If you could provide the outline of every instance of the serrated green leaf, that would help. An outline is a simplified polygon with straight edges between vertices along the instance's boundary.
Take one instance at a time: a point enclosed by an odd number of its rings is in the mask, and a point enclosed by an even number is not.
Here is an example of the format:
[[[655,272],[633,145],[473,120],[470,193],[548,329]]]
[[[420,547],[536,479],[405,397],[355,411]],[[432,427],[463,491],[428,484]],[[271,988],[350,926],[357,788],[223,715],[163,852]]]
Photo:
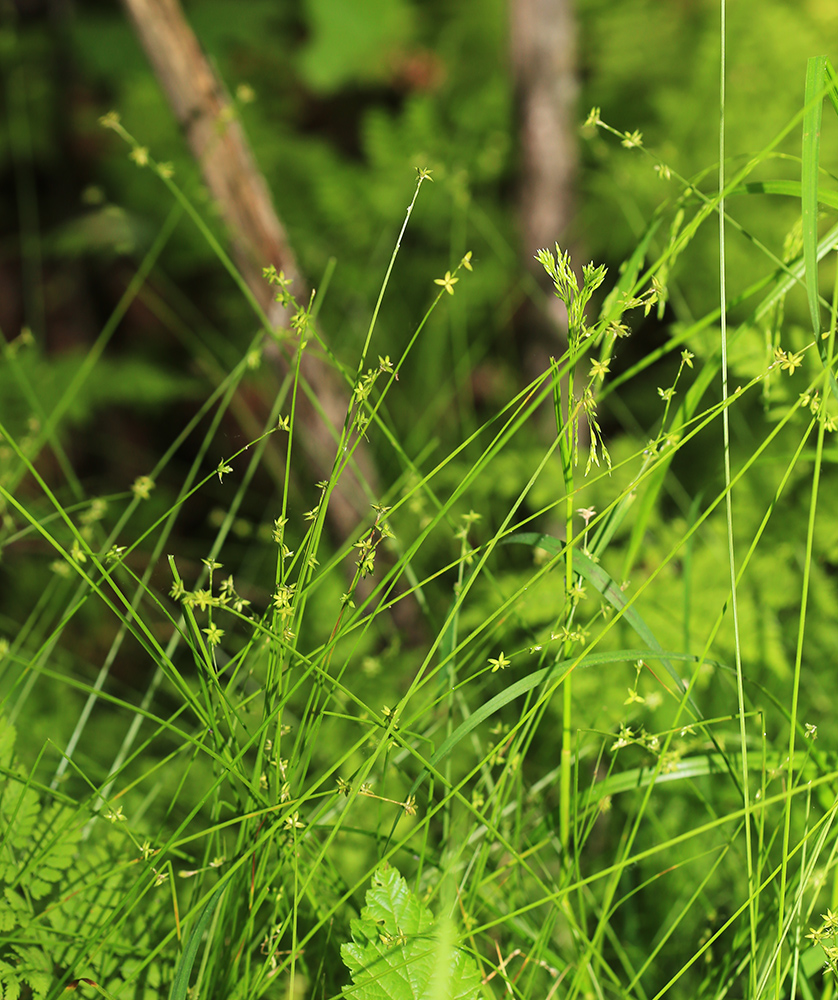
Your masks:
[[[23,926],[29,922],[30,917],[26,900],[14,890],[6,887],[0,900],[0,931],[8,931],[18,926]]]
[[[46,996],[53,982],[53,978],[50,960],[41,948],[12,946],[15,957],[15,964],[4,962],[0,963],[0,984],[3,988],[3,1000],[20,996],[24,983],[28,986],[28,994],[33,1000]]]
[[[19,844],[30,837],[35,826],[40,810],[40,803],[36,792],[30,788],[24,788],[16,784],[8,783],[0,796],[0,826],[5,827],[5,834],[0,839],[0,843],[5,843],[12,837],[13,842]]]
[[[38,878],[48,883],[53,883],[59,881],[62,877],[64,870],[55,868],[48,864],[39,864],[37,875]]]
[[[37,828],[37,843],[33,845],[25,860],[25,875],[22,881],[36,899],[52,891],[52,883],[58,883],[75,862],[77,853],[77,843],[81,835],[81,825],[76,823],[75,828],[69,825],[74,822],[72,813],[65,807],[59,805],[45,811]]]
[[[52,976],[48,973],[41,971],[33,971],[28,974],[26,978],[29,986],[32,991],[33,998],[45,997],[49,991],[52,980]]]
[[[8,963],[2,962],[0,965],[0,989],[3,1000],[16,1000],[20,996],[21,988],[21,981],[19,977]]]
[[[43,881],[36,877],[33,877],[27,881],[27,888],[33,899],[38,900],[49,894],[52,887],[50,883]]]
[[[476,963],[460,949],[441,948],[434,931],[433,915],[410,890],[405,881],[394,868],[386,867],[376,871],[360,918],[351,922],[353,942],[341,946],[341,957],[352,975],[353,985],[345,988],[346,995],[361,1000],[429,1000],[435,975],[441,962],[451,963],[448,978],[448,997],[452,1000],[470,1000],[478,995],[481,979]]]
[[[0,902],[0,933],[6,933],[16,926],[17,920],[14,911],[3,902]]]

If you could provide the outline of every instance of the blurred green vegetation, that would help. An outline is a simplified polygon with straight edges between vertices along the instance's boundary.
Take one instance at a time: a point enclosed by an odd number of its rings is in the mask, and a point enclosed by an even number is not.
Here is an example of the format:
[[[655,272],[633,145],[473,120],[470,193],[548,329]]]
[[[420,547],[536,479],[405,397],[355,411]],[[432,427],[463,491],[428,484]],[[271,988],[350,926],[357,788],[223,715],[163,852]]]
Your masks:
[[[425,471],[524,387],[525,302],[544,298],[527,271],[517,227],[518,136],[508,48],[509,12],[502,0],[304,0],[191,0],[185,12],[232,94],[239,93],[237,108],[302,268],[313,287],[330,275],[318,322],[331,349],[352,371],[419,167],[434,171],[411,220],[371,353],[397,357],[427,309],[437,279],[471,250],[475,269],[428,324],[386,407],[405,452]],[[25,18],[1,8],[0,58],[6,122],[0,130],[0,327],[10,347],[0,370],[0,420],[38,455],[39,468],[68,508],[88,495],[125,497],[134,477],[147,474],[187,421],[209,422],[197,409],[241,357],[259,324],[195,226],[180,218],[152,268],[149,282],[109,337],[101,358],[46,447],[39,436],[54,402],[78,376],[138,266],[168,224],[172,207],[156,176],[129,160],[127,147],[98,121],[111,108],[158,161],[171,161],[179,182],[222,237],[196,168],[127,21],[117,4],[80,0],[72,10]],[[707,193],[717,185],[719,6],[706,0],[581,0],[577,8],[579,40],[578,188],[573,226],[555,238],[581,261],[607,264],[606,293],[656,215],[661,221],[645,256],[652,261],[699,202],[662,165]],[[658,496],[647,483],[602,561],[611,578],[636,588],[660,574],[636,604],[664,649],[699,652],[728,591],[727,536],[719,516],[679,548],[706,503],[723,489],[720,434],[716,423],[686,459],[676,456]],[[838,9],[827,1],[756,0],[729,5],[726,121],[731,172],[788,128],[749,180],[798,177],[805,60],[838,31]],[[660,359],[606,395],[599,410],[615,469],[594,471],[577,502],[603,510],[635,480],[638,455],[658,430],[663,406],[657,389],[671,385],[679,361],[673,338],[680,336],[701,364],[718,355],[718,324],[684,333],[718,305],[718,234],[708,222],[668,273],[666,309],[638,318],[630,338],[618,341],[611,374],[620,377],[662,347]],[[740,599],[742,656],[748,663],[748,696],[760,701],[763,686],[789,685],[797,635],[811,473],[804,460],[790,474],[784,502],[802,514],[770,522],[743,581]],[[15,637],[36,600],[59,608],[26,641],[48,645],[51,629],[65,628],[66,650],[55,652],[50,670],[76,670],[92,684],[114,631],[91,602],[64,628],[59,609],[72,604],[73,584],[56,572],[45,589],[49,552],[9,517],[0,569],[0,636]],[[446,587],[423,593],[420,617],[397,625],[381,614],[370,629],[341,642],[336,657],[363,664],[354,691],[362,700],[398,700],[449,612],[459,559],[452,532],[431,534],[412,567],[419,578],[438,574]],[[765,195],[729,198],[727,266],[734,296],[799,251],[799,202]],[[258,469],[233,522],[222,560],[256,606],[267,607],[274,581],[268,539],[283,483],[277,469]],[[806,651],[813,663],[831,664],[838,639],[836,449],[827,445]],[[453,511],[481,511],[473,538],[488,539],[518,499],[556,429],[539,414]],[[604,676],[593,667],[575,674],[576,718],[593,739],[642,718],[651,732],[661,702],[626,704],[635,668],[623,663]],[[799,351],[809,337],[805,296],[795,289],[772,315],[737,328],[729,365],[733,387],[766,370],[777,346]],[[30,765],[47,738],[66,739],[84,697],[6,675],[2,694],[23,713],[17,753]],[[742,560],[806,425],[801,412],[736,489],[738,556]],[[175,456],[138,521],[138,534],[172,509],[193,461],[205,472],[248,440],[249,430],[227,416],[210,455],[189,439]],[[192,581],[226,512],[223,485],[213,480],[188,500],[167,544]],[[772,427],[798,395],[798,385],[777,372],[732,415],[734,468],[752,458],[756,423]],[[509,547],[475,587],[458,626],[466,633],[522,588],[532,572],[532,554]],[[560,605],[555,578],[546,576],[503,619],[505,648],[523,648],[549,630]],[[735,711],[734,640],[726,620],[697,685],[705,717],[728,717]],[[539,515],[563,494],[562,469],[549,464],[519,508],[538,530],[560,532],[555,513]],[[816,669],[806,680],[800,719],[816,718],[835,743],[831,676]],[[345,582],[337,571],[316,592],[326,612],[306,619],[306,645],[327,642]],[[379,435],[369,444],[392,496],[406,495],[417,477]],[[144,651],[127,641],[112,688],[130,702],[148,681]],[[421,530],[433,514],[433,496],[419,492],[393,520],[398,539]],[[433,481],[441,497],[456,489],[480,450],[474,442]],[[625,907],[614,922],[625,921],[627,949],[651,935],[656,914]],[[642,132],[644,149],[627,149],[610,133],[582,126],[590,107],[620,132]],[[618,806],[593,839],[606,858],[627,819]],[[112,713],[98,710],[92,721],[102,745],[117,745],[123,723]],[[310,470],[300,468],[290,487],[295,511],[312,507]],[[276,382],[257,369],[243,383],[268,409]],[[326,769],[337,741],[329,722],[309,754]],[[459,665],[472,667],[493,652],[494,626]],[[176,780],[164,774],[147,808],[163,812]],[[600,648],[631,648],[637,640],[622,622]],[[838,129],[831,121],[823,136],[822,162],[836,162]],[[21,475],[9,483],[48,512],[37,491]],[[555,746],[534,746],[531,761],[552,766]],[[346,846],[346,867],[363,871],[367,855]],[[747,321],[754,304],[749,298],[731,309],[731,321]],[[561,726],[562,707],[556,698],[545,711],[554,732]],[[668,831],[690,807],[673,794]],[[17,467],[6,447],[0,453],[0,476]],[[581,608],[595,620],[599,598],[590,593]],[[172,581],[157,571],[151,585],[164,595]],[[771,736],[784,729],[780,710],[766,724]],[[697,939],[706,929],[691,917],[685,929]],[[103,781],[107,762],[83,761]],[[491,676],[483,688],[488,698],[503,686]],[[819,364],[806,358],[804,375],[814,377]],[[720,396],[714,382],[704,405]]]
[[[455,5],[394,0],[279,2],[275,0],[192,0],[185,12],[232,94],[245,83],[256,98],[239,110],[309,284],[317,285],[332,258],[337,264],[321,313],[330,344],[344,360],[354,359],[417,165],[433,169],[436,187],[408,229],[410,260],[397,275],[399,294],[384,304],[389,345],[397,351],[426,301],[428,282],[470,248],[480,266],[458,300],[454,316],[424,337],[412,374],[421,393],[455,371],[452,397],[471,390],[469,377],[486,358],[500,394],[514,384],[524,330],[508,335],[522,303],[535,290],[522,272],[515,199],[518,143],[508,48],[509,12],[502,0],[465,0]],[[119,280],[120,262],[146,250],[170,209],[155,177],[136,168],[117,138],[101,130],[97,118],[111,107],[157,159],[173,162],[179,182],[201,200],[198,173],[121,8],[88,0],[51,17],[19,19],[7,5],[2,30],[2,69],[7,97],[7,128],[0,130],[0,169],[7,194],[1,219],[11,274],[21,267],[22,296],[7,297],[1,323],[8,340],[25,324],[57,347],[90,342]],[[718,91],[718,14],[715,2],[589,1],[579,3],[579,125],[592,105],[618,130],[640,131],[653,155],[686,178],[701,172],[705,190],[715,183]],[[736,3],[728,17],[727,151],[734,165],[799,116],[805,60],[837,24],[832,4]],[[628,256],[659,203],[680,197],[678,184],[662,180],[645,152],[624,150],[611,136],[580,130],[577,213],[571,232],[555,234],[577,257],[616,267]],[[234,344],[242,344],[255,325],[232,282],[217,280],[212,253],[193,226],[181,221],[165,249],[158,271],[188,297],[176,310],[194,309]],[[763,266],[749,239],[759,238],[779,255],[798,206],[768,197],[730,206],[751,237],[731,237],[728,266],[747,285]],[[708,226],[669,277],[670,309],[683,322],[706,311],[718,296],[715,236]],[[800,140],[796,126],[755,177],[794,176]],[[661,336],[652,325],[625,348],[630,357]],[[838,152],[838,138],[825,134],[825,149]],[[156,345],[164,353],[172,337],[168,330]],[[60,308],[74,317],[55,323]]]
[[[388,406],[410,454],[448,450],[475,425],[479,415],[521,389],[521,331],[514,319],[525,299],[540,294],[523,269],[516,229],[517,136],[508,44],[509,11],[501,0],[441,2],[310,0],[302,4],[272,0],[194,0],[184,9],[232,94],[245,83],[256,98],[237,106],[303,269],[314,286],[336,261],[319,319],[337,358],[353,365],[418,165],[432,169],[434,180],[413,217],[381,319],[381,350],[397,356],[427,304],[433,279],[472,249],[475,267],[446,311],[433,317]],[[202,205],[201,179],[121,8],[88,0],[49,16],[24,18],[4,6],[0,49],[7,125],[0,132],[3,333],[10,342],[24,326],[34,333],[37,352],[3,370],[0,409],[6,425],[22,434],[76,370],[171,210],[156,177],[129,161],[127,148],[97,122],[111,108],[158,160],[172,161],[179,183]],[[718,89],[718,12],[716,3],[588,0],[579,4],[579,181],[574,228],[557,239],[610,268],[610,282],[662,203],[665,222],[648,251],[665,242],[682,189],[654,168],[661,162],[707,191],[715,185]],[[190,413],[203,372],[192,355],[196,338],[230,364],[256,330],[256,320],[194,226],[181,219],[162,251],[148,286],[109,342],[104,358],[67,415],[58,434],[69,463],[100,493],[116,493],[152,466],[171,429]],[[797,176],[804,60],[837,25],[832,3],[766,1],[733,5],[729,13],[727,118],[730,169],[789,125],[793,125],[755,177]],[[667,339],[669,331],[712,309],[718,297],[716,234],[707,225],[669,273],[667,313],[648,317],[619,348],[614,367],[624,370]],[[729,210],[748,235],[729,229],[728,268],[740,290],[767,268],[756,238],[781,259],[798,210],[796,202],[765,198],[730,199]],[[652,430],[661,410],[654,388],[670,377],[667,357],[604,404],[603,416],[614,454],[632,453]],[[719,486],[718,445],[708,443],[707,462],[682,465],[633,568],[651,567],[690,515],[692,498]],[[746,631],[765,670],[786,671],[796,590],[788,586],[789,604],[775,592],[771,618]],[[530,442],[505,459],[479,499],[487,511],[506,510],[542,451],[537,422]],[[769,362],[777,330],[755,328],[742,336],[732,355],[732,377],[745,379]],[[723,537],[706,534],[697,558],[702,583],[692,600],[723,586]],[[190,506],[182,545],[198,559],[215,505],[210,497]],[[646,150],[624,149],[612,135],[580,127],[594,104],[609,125],[643,134]],[[247,555],[265,501],[257,498],[242,514],[240,556],[255,572],[260,556]],[[785,525],[758,576],[771,577],[803,535]],[[782,319],[788,330],[806,322],[803,295],[790,294]],[[561,477],[548,469],[526,504],[548,503]],[[620,472],[591,484],[585,495],[601,506],[619,483]],[[688,341],[698,356],[713,354],[717,331],[711,327]],[[664,632],[683,630],[665,606],[648,612]],[[26,588],[26,568],[15,568],[19,585],[4,584],[9,608]],[[751,445],[746,419],[738,425],[734,445],[745,458]],[[838,129],[824,134],[825,161],[838,150]],[[772,490],[775,470],[762,468],[758,493]],[[399,472],[391,454],[375,445],[382,469]],[[439,482],[456,482],[461,467],[455,462]],[[258,478],[256,486],[270,495],[277,485]],[[747,608],[765,608],[757,593]]]
[[[441,2],[310,0],[302,4],[272,0],[192,0],[184,9],[231,93],[245,83],[255,97],[237,106],[306,277],[316,286],[332,260],[337,263],[319,317],[328,342],[341,360],[353,366],[418,166],[434,171],[412,220],[381,319],[381,351],[396,357],[427,304],[433,279],[472,249],[475,267],[445,312],[434,316],[387,406],[410,454],[445,454],[489,411],[521,389],[521,331],[514,322],[524,300],[541,295],[525,272],[516,231],[517,136],[508,44],[509,10],[501,0]],[[1,326],[8,341],[31,328],[37,349],[1,372],[0,412],[8,427],[22,433],[73,375],[172,209],[156,177],[129,161],[127,148],[97,122],[111,108],[158,160],[172,161],[178,181],[199,204],[206,204],[198,172],[124,14],[117,5],[87,0],[51,16],[21,18],[5,6],[0,41],[7,124],[0,132],[4,289]],[[654,168],[663,163],[709,192],[716,182],[719,30],[717,4],[702,0],[661,5],[657,0],[587,0],[578,4],[580,173],[573,231],[556,238],[610,269],[606,289],[662,204],[665,220],[648,253],[664,243],[683,189]],[[149,468],[189,413],[206,371],[195,365],[194,344],[202,341],[220,363],[232,363],[257,328],[255,318],[195,227],[181,218],[153,269],[148,289],[131,308],[62,424],[58,438],[89,492],[117,493]],[[794,125],[755,177],[797,176],[804,62],[838,22],[832,3],[764,1],[733,5],[729,13],[727,120],[731,169],[789,125]],[[648,317],[619,348],[613,366],[623,371],[718,301],[717,236],[707,225],[669,273],[667,313]],[[799,209],[796,202],[765,198],[730,199],[729,210],[748,235],[729,229],[728,268],[740,290],[767,269],[756,238],[780,258]],[[649,572],[689,519],[693,499],[719,488],[719,445],[708,442],[707,462],[679,465],[633,566],[612,565],[613,574]],[[672,364],[668,357],[612,395],[602,410],[613,454],[632,454],[660,419],[656,385],[667,384]],[[787,674],[797,588],[774,591],[768,617],[762,592],[745,602],[747,650],[767,673]],[[536,420],[530,441],[500,460],[494,478],[476,483],[471,502],[499,517],[517,495],[541,455],[544,440]],[[693,561],[692,620],[698,618],[702,594],[712,606],[724,584],[724,534],[707,532]],[[250,572],[258,575],[260,512],[277,485],[257,476],[255,499],[247,501],[229,546]],[[747,378],[769,363],[776,331],[753,328],[732,351],[732,378]],[[209,488],[188,507],[178,546],[198,560],[217,509]],[[649,620],[676,644],[695,627],[671,614],[689,583],[672,564],[665,607],[650,603]],[[756,580],[791,571],[802,524],[763,549]],[[581,127],[591,105],[617,129],[642,132],[646,149],[625,149],[612,135]],[[3,572],[9,626],[27,585],[27,569],[9,560]],[[547,469],[523,507],[534,511],[560,493],[560,471]],[[585,501],[603,508],[622,483],[620,469],[586,486]],[[717,331],[711,327],[688,341],[699,357],[714,353]],[[790,294],[782,321],[806,323],[803,295]],[[748,456],[751,441],[746,419],[735,426],[739,458]],[[401,473],[390,452],[373,443],[384,475]],[[761,466],[756,493],[772,491],[779,471]],[[824,580],[815,592],[832,620],[831,589]],[[825,161],[838,150],[838,129],[824,134]],[[440,478],[440,489],[457,481],[462,466],[455,462]],[[163,483],[155,501],[163,511],[177,490]],[[553,613],[531,602],[529,627]],[[830,649],[833,630],[825,623],[818,649]],[[720,653],[731,662],[730,641],[720,637]],[[773,406],[786,388],[773,379]],[[241,440],[241,430],[226,428],[229,441]],[[515,589],[513,568],[502,588]]]

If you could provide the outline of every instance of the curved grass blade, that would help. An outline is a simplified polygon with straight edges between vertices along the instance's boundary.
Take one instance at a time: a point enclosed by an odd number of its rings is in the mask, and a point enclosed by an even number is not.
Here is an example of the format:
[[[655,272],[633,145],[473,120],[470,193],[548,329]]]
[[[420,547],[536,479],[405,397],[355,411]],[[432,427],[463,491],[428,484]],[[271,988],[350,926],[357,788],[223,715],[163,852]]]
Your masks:
[[[801,182],[802,232],[806,291],[814,333],[822,361],[827,364],[826,344],[821,341],[820,309],[818,287],[818,222],[820,147],[823,99],[827,95],[838,113],[838,95],[836,91],[836,75],[828,59],[824,55],[808,59],[806,77],[802,153]],[[838,399],[838,384],[833,373],[828,369],[830,387],[834,396]]]
[[[203,935],[226,888],[227,882],[218,886],[202,909],[179,961],[173,979],[170,994],[170,1000],[186,1000],[189,983],[189,979]]]

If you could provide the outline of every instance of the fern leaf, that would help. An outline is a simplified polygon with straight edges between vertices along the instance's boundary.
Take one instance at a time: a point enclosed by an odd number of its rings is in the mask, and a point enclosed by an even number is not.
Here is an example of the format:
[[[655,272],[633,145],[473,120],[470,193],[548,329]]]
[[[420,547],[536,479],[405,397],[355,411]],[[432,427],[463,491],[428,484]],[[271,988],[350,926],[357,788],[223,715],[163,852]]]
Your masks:
[[[461,950],[447,948],[436,936],[432,914],[410,890],[405,881],[395,869],[385,866],[375,873],[360,918],[351,922],[352,943],[341,946],[342,959],[352,975],[353,985],[345,988],[346,995],[361,1000],[428,1000],[437,993],[440,966],[448,965],[447,987],[444,1000],[472,1000],[480,990],[480,974],[474,961]]]

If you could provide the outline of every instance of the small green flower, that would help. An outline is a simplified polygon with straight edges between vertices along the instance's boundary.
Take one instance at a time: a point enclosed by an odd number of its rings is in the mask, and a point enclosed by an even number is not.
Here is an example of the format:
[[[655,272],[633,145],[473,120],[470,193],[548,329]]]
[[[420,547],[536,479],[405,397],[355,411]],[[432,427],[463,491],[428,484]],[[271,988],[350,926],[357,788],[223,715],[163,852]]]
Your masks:
[[[141,146],[134,147],[129,155],[130,159],[138,166],[143,167],[147,166],[149,161],[149,152],[147,147]]]
[[[136,498],[143,500],[149,499],[151,490],[155,489],[155,482],[148,476],[138,476],[130,487]]]
[[[102,519],[107,511],[107,502],[100,498],[96,498],[91,503],[90,507],[81,515],[80,520],[83,524],[87,525],[92,524]]]
[[[294,595],[296,584],[291,585],[280,585],[271,599],[276,609],[281,611],[290,608]]]
[[[225,464],[224,460],[221,460],[218,465],[216,471],[220,483],[223,483],[223,475],[233,472],[232,466]]]
[[[636,129],[634,132],[630,133],[626,132],[621,144],[626,148],[638,148],[642,147],[642,133]]]
[[[629,327],[617,321],[612,321],[607,328],[607,332],[615,338],[625,338],[631,335],[631,331]]]
[[[208,644],[213,647],[219,645],[224,634],[224,630],[221,629],[213,623],[207,628],[203,629],[204,634],[206,635]]]
[[[780,364],[781,370],[787,370],[791,376],[797,368],[802,366],[802,353],[788,355],[785,361]]]
[[[505,656],[505,652],[501,652],[497,658],[490,658],[488,662],[492,665],[492,671],[493,673],[504,669],[511,664],[511,660]]]
[[[610,364],[610,358],[592,362],[589,374],[591,378],[597,377],[601,379],[609,372]]]
[[[802,365],[802,352],[794,353],[789,353],[778,347],[774,352],[775,364],[779,365],[780,369],[788,372],[791,376],[796,369]]]
[[[445,277],[440,279],[434,279],[434,283],[439,285],[452,296],[454,293],[453,285],[459,281],[459,279],[451,275],[450,271],[446,271]]]
[[[284,822],[285,829],[290,830],[302,828],[306,825],[299,819],[299,813],[295,811],[292,815],[287,817]]]
[[[823,930],[818,928],[812,928],[809,933],[805,935],[806,938],[811,939],[814,945],[819,945],[823,938]]]
[[[628,746],[635,741],[633,730],[629,727],[625,726],[625,724],[621,724],[618,736],[611,748],[612,752],[622,748]]]
[[[208,606],[212,606],[215,602],[211,592],[207,589],[201,589],[193,592],[190,596],[190,605],[199,607],[200,611],[204,611]]]

